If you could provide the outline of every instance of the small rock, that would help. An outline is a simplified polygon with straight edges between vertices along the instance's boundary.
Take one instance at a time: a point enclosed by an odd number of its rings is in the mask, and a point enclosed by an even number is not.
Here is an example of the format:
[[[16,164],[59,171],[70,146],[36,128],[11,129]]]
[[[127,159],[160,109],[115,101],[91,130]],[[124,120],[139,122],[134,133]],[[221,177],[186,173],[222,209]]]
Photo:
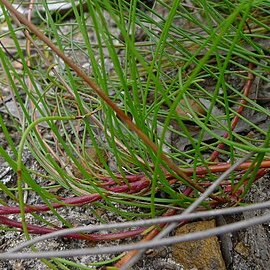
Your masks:
[[[201,240],[186,242],[175,244],[172,248],[173,252],[172,254],[175,261],[183,265],[184,269],[212,270],[216,270],[217,269],[222,270],[226,270],[225,264],[222,256],[218,240],[219,239],[215,236],[209,238]],[[188,234],[193,232],[202,231],[212,228],[216,227],[215,220],[211,220],[209,221],[203,221],[195,222],[187,224],[182,227],[177,229],[176,235]]]
[[[244,257],[246,257],[246,258],[250,255],[250,251],[249,247],[242,242],[238,242],[236,246],[235,247],[235,251]]]

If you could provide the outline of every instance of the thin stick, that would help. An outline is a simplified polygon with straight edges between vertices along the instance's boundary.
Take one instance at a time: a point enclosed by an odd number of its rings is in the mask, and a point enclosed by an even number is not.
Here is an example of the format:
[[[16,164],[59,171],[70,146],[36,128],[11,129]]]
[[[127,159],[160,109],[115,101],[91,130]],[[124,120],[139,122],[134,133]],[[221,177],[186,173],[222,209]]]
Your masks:
[[[28,241],[24,242],[16,247],[6,252],[7,253],[13,252],[17,252],[27,247],[37,243],[42,242],[46,240],[74,233],[89,233],[94,231],[105,230],[117,229],[130,228],[137,226],[150,226],[150,225],[167,223],[176,221],[179,222],[185,220],[189,220],[201,218],[206,218],[218,216],[223,215],[230,215],[243,212],[260,210],[270,208],[270,201],[266,201],[268,202],[259,203],[247,206],[243,206],[231,208],[220,209],[210,210],[202,212],[196,212],[188,214],[181,214],[173,216],[165,217],[161,217],[152,219],[144,220],[133,221],[117,223],[81,226],[74,228],[70,228],[48,234],[37,237]]]
[[[75,249],[60,251],[52,251],[33,253],[18,253],[12,252],[4,253],[0,253],[0,260],[23,259],[46,258],[72,257],[99,254],[113,254],[121,252],[126,251],[137,249],[142,249],[155,248],[167,245],[171,245],[176,243],[199,240],[210,237],[216,235],[220,235],[231,232],[246,228],[252,226],[268,222],[270,221],[270,214],[265,215],[227,225],[203,231],[201,231],[184,235],[176,236],[163,239],[156,239],[145,243],[129,244],[122,245],[101,247],[97,248]]]

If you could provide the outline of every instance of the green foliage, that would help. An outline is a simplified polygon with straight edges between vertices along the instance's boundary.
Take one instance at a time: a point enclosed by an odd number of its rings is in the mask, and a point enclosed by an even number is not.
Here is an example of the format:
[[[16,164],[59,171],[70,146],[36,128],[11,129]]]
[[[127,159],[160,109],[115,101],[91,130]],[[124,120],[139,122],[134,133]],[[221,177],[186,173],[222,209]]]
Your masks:
[[[3,17],[9,29],[5,35],[10,35],[17,53],[14,57],[22,63],[22,70],[16,70],[9,55],[0,47],[1,70],[1,84],[9,86],[20,113],[15,117],[11,115],[12,124],[22,137],[19,147],[7,130],[11,129],[0,114],[1,130],[8,145],[8,150],[0,146],[0,154],[13,170],[19,172],[18,192],[21,209],[23,214],[23,194],[27,188],[32,190],[49,206],[61,223],[70,226],[60,214],[52,208],[51,202],[58,202],[57,197],[50,192],[50,188],[35,181],[36,174],[23,165],[23,151],[27,148],[45,171],[44,180],[50,179],[73,195],[99,193],[104,200],[95,205],[130,219],[139,216],[154,216],[163,212],[162,207],[185,207],[197,197],[189,198],[170,185],[166,176],[167,172],[174,174],[161,157],[162,150],[166,150],[169,157],[184,169],[210,165],[214,162],[208,158],[220,142],[227,146],[219,151],[223,159],[232,162],[252,151],[260,154],[255,160],[260,162],[269,155],[269,132],[253,122],[253,114],[270,117],[269,111],[253,97],[245,96],[243,89],[251,73],[258,79],[260,85],[269,84],[269,48],[265,45],[269,40],[269,20],[270,14],[268,1],[192,1],[192,6],[185,5],[180,1],[156,1],[152,10],[151,5],[137,2],[87,0],[75,2],[70,0],[71,8],[63,14],[56,11],[52,13],[48,1],[41,1],[42,11],[35,12],[34,20],[38,26],[57,46],[77,63],[126,114],[130,116],[139,129],[158,145],[159,150],[157,154],[148,146],[118,118],[113,110],[47,47],[34,36],[31,41],[37,54],[26,53],[18,34],[23,28],[14,24],[2,5]],[[112,177],[117,182],[116,174],[120,174],[127,183],[125,175],[144,173],[151,181],[151,190],[148,195],[114,194],[104,196],[105,190],[99,186],[99,175]],[[251,130],[256,134],[254,138],[233,131],[232,122],[235,116],[239,116],[244,134]],[[141,214],[119,210],[115,204],[124,204],[144,208]],[[16,190],[10,190],[1,185],[2,191],[14,199]],[[238,112],[241,100],[245,100],[244,115]],[[97,155],[94,160],[87,150],[93,146]],[[207,181],[214,181],[217,176],[209,171]],[[167,194],[165,198],[158,198],[157,189]],[[251,177],[253,180],[259,167],[259,162]],[[202,181],[194,172],[193,181]],[[69,264],[64,260],[59,260],[59,264]],[[228,133],[228,138],[223,137],[223,133]],[[175,176],[180,182],[182,177]]]

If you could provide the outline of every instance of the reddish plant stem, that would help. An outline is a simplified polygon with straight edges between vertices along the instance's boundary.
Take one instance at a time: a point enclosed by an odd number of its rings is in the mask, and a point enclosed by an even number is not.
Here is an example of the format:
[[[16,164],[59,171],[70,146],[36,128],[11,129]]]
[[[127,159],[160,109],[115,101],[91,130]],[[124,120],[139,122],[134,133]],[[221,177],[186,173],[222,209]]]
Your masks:
[[[67,206],[68,205],[77,206],[81,206],[85,204],[93,202],[100,199],[101,198],[100,194],[90,194],[92,195],[87,195],[78,197],[74,197],[65,199],[61,199],[63,203],[52,203],[52,207],[55,209]],[[40,212],[45,212],[50,210],[50,208],[46,205],[35,205],[31,206],[27,205],[29,206],[25,206],[25,213]],[[21,213],[20,212],[20,208],[16,206],[1,206],[0,209],[0,215],[17,214]]]
[[[100,199],[101,198],[99,194],[91,194],[87,195],[78,197],[64,199],[62,200],[63,204],[61,203],[53,203],[52,205],[55,209],[69,205],[77,206],[86,204]],[[216,165],[212,165],[208,167],[196,167],[196,175],[206,175],[210,170],[212,173],[223,172],[230,168],[232,164],[225,163],[221,163]],[[144,188],[147,188],[149,184],[149,180],[140,176],[134,175],[129,177],[131,179],[142,179],[137,183],[131,183],[130,185],[131,189],[130,192],[135,192],[140,191]],[[19,207],[5,206],[0,206],[0,215],[15,214],[21,213]],[[26,213],[37,212],[42,212],[51,210],[47,205],[38,205],[34,206],[26,206],[25,209]],[[108,190],[115,192],[124,192],[129,190],[129,188],[126,184],[125,187],[118,186],[114,188],[108,188]],[[252,162],[246,162],[238,166],[237,170],[246,170],[251,166]],[[270,160],[266,160],[261,163],[260,168],[270,168]],[[186,170],[187,175],[193,175],[193,168],[187,169]],[[170,175],[166,175],[168,180],[175,178]],[[192,189],[187,189],[190,191]]]
[[[66,237],[72,238],[88,240],[95,241],[110,240],[123,239],[129,237],[135,236],[139,234],[145,230],[144,228],[139,228],[134,230],[108,234],[83,234],[85,235],[77,234],[71,234]],[[102,199],[102,196],[99,194],[90,194],[92,195],[87,195],[73,198],[63,199],[62,200],[63,203],[53,203],[52,206],[54,209],[66,206],[67,205],[81,205]],[[150,183],[145,176],[138,181],[130,183],[130,185],[126,185],[113,187],[107,189],[115,192],[125,192],[132,193],[140,191],[143,189],[148,187]],[[20,213],[20,207],[12,207],[2,206],[0,208],[0,223],[8,226],[17,228],[22,229],[22,223],[2,216],[1,215],[14,214]],[[32,225],[28,224],[27,227],[29,233],[36,234],[44,234],[56,231],[61,229],[59,228],[55,229],[40,227],[36,225]],[[46,205],[38,205],[34,206],[25,206],[25,213],[50,211],[50,208]]]
[[[209,173],[209,172],[214,173],[224,172],[225,171],[229,169],[232,165],[228,163],[221,163],[214,165],[210,165],[207,167],[197,167],[196,170],[196,174],[199,175],[205,175]],[[240,171],[249,169],[253,162],[245,162],[240,165],[234,170],[239,171]],[[262,161],[260,165],[260,168],[270,168],[270,160],[264,160],[266,161]],[[189,168],[185,170],[185,171],[187,175],[193,175],[194,171],[194,169],[193,168]]]
[[[243,95],[246,97],[248,97],[251,87],[255,77],[254,76],[251,72],[248,72],[248,79],[243,89]],[[210,161],[212,162],[216,160],[216,159],[219,155],[220,152],[218,150],[223,149],[224,149],[225,145],[224,143],[220,143],[219,145],[218,143],[217,149],[212,154],[210,157]],[[237,110],[236,112],[239,114],[241,114],[242,113],[247,102],[245,99],[241,99],[240,102],[240,106]],[[235,115],[231,123],[231,130],[234,130],[239,121],[239,116],[237,115]],[[228,138],[229,134],[227,131],[223,136],[224,138]],[[249,69],[251,69],[253,68],[253,64],[250,63],[249,65]]]
[[[69,205],[75,206],[79,206],[96,201],[102,199],[102,197],[100,194],[96,193],[97,194],[92,194],[83,196],[64,199],[59,199],[63,201],[61,202],[63,203],[52,203],[52,207],[55,209],[63,207]],[[123,192],[131,193],[135,193],[140,191],[148,187],[150,183],[148,179],[145,176],[144,178],[136,182],[130,183],[130,186],[126,185],[113,187],[106,189],[109,191],[122,193]],[[37,205],[31,206],[27,205],[26,207],[25,205],[25,213],[38,212],[43,212],[48,211],[51,209],[46,205]],[[19,207],[7,206],[0,206],[0,215],[15,214],[16,214],[20,213],[20,209]]]
[[[69,234],[62,237],[67,238],[69,238],[85,240],[94,241],[99,241],[112,240],[123,239],[136,236],[141,233],[146,229],[144,228],[138,228],[133,230],[116,233],[100,234]],[[46,234],[63,230],[60,228],[54,229],[41,227],[36,225],[32,225],[28,224],[27,227],[29,233],[34,234]],[[22,223],[2,216],[0,216],[0,223],[10,227],[18,228],[22,231]]]
[[[114,192],[127,192],[125,191],[133,192],[137,192],[149,186],[149,180],[141,175],[133,175],[125,177],[130,180],[140,179],[140,181],[133,183],[129,185],[121,186],[112,187],[107,189]],[[52,203],[53,208],[60,208],[68,205],[77,206],[83,205],[100,199],[101,198],[100,194],[91,194],[83,196],[64,199],[62,199],[62,203]],[[225,163],[221,163],[216,165],[211,165],[207,168],[208,167],[196,167],[196,175],[206,175],[210,170],[212,173],[223,172],[230,168],[232,164]],[[47,205],[37,205],[35,206],[25,206],[25,213],[38,212],[43,212],[51,210]],[[19,207],[7,206],[0,206],[0,215],[16,214],[20,213]],[[239,171],[248,169],[251,166],[252,162],[246,162],[238,166],[236,170],[240,170]],[[270,168],[270,160],[266,160],[261,163],[260,168]],[[191,168],[186,170],[186,175],[192,175],[194,170],[195,169]],[[168,180],[172,179],[172,181],[176,181],[173,176],[168,174],[167,177]],[[105,177],[109,181],[113,181],[112,179]],[[207,186],[207,182],[202,185]],[[191,188],[187,188],[187,190],[191,191]],[[263,172],[266,173],[266,171]]]

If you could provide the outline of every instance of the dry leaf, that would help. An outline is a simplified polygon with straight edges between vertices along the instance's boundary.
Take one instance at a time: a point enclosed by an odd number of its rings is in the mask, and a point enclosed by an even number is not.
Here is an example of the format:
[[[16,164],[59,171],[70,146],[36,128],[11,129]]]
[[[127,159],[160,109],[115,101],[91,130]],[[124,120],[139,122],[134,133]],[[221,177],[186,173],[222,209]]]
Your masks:
[[[187,102],[189,103],[189,106],[187,105],[185,100],[181,100],[177,107],[176,106],[176,111],[178,115],[178,116],[182,117],[186,119],[186,118],[190,119],[192,114],[191,113],[190,109],[187,107],[191,107],[192,111],[199,115],[205,115],[205,109],[203,105],[198,101],[193,100],[195,99],[187,98]]]

